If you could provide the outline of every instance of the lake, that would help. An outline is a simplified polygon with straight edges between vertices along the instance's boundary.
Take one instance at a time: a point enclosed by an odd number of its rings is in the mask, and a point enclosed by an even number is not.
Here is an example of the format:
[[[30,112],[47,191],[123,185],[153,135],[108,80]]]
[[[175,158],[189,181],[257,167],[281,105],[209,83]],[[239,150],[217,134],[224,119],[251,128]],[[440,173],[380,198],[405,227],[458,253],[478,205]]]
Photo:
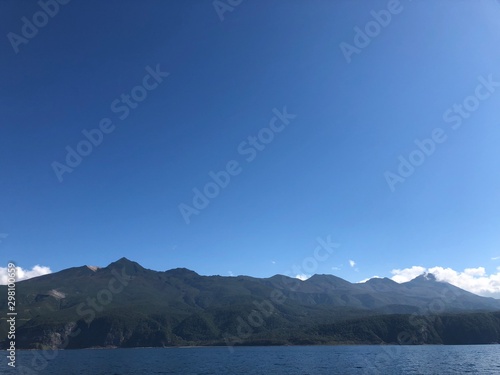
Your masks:
[[[300,346],[278,347],[237,347],[232,351],[225,347],[105,349],[99,350],[33,351],[17,351],[17,370],[7,368],[4,357],[0,374],[33,374],[68,375],[86,374],[134,375],[157,374],[207,375],[241,374],[264,375],[368,374],[500,374],[500,345],[478,345],[476,346]]]

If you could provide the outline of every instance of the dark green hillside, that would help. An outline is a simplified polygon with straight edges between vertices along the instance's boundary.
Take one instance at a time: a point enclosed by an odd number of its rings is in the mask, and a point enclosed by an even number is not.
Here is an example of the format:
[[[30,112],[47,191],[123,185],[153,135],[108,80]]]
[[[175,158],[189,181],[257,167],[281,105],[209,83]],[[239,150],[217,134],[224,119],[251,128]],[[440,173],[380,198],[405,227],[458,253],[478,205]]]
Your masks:
[[[332,342],[375,344],[402,344],[406,345],[425,344],[451,344],[455,345],[468,344],[483,344],[500,343],[500,312],[488,313],[451,314],[423,316],[399,315],[374,316],[331,324],[321,324],[308,331],[312,335],[317,336]]]
[[[439,282],[429,275],[421,276],[407,283],[399,284],[387,279],[376,279],[360,284],[353,284],[332,275],[316,275],[305,281],[278,275],[265,279],[242,276],[235,277],[203,276],[183,268],[160,272],[145,269],[136,263],[123,258],[104,268],[77,267],[17,283],[17,333],[16,342],[18,348],[60,348],[198,345],[249,345],[367,343],[373,344],[398,342],[410,344],[437,343],[448,344],[483,343],[498,342],[500,301],[475,295],[448,284]],[[0,286],[0,338],[6,338],[6,286]],[[440,315],[433,314],[431,306],[441,306]]]

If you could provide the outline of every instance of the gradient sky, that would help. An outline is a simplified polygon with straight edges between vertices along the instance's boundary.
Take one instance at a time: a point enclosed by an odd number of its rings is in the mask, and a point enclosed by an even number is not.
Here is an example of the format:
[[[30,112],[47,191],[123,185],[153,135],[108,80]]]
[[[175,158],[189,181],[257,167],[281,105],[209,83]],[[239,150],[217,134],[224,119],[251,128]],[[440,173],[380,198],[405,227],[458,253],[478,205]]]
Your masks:
[[[0,266],[12,260],[27,270],[38,263],[55,271],[84,264],[104,266],[124,256],[156,271],[184,266],[206,275],[244,274],[261,277],[288,272],[315,254],[316,237],[329,238],[340,246],[314,269],[314,273],[331,273],[354,282],[376,275],[391,276],[391,270],[415,266],[463,269],[484,267],[487,274],[498,272],[500,249],[500,86],[493,87],[487,100],[482,98],[457,130],[442,118],[446,111],[475,93],[481,76],[500,83],[500,3],[493,1],[402,1],[387,26],[347,62],[339,45],[343,42],[354,45],[355,27],[362,29],[374,18],[370,11],[387,9],[388,1],[243,1],[220,18],[211,1],[70,1],[15,52],[7,33],[22,34],[23,16],[30,20],[41,8],[36,2],[0,1],[0,100]],[[181,203],[192,205],[194,187],[202,190],[211,179],[208,172],[223,170],[230,160],[237,160],[242,171],[187,224],[178,210]],[[59,183],[51,163],[65,161],[67,145],[74,148],[84,139],[81,131],[97,128],[103,118],[111,119],[115,129]],[[417,148],[413,140],[428,138],[440,127],[448,137],[392,192],[383,173],[397,173],[400,155],[406,158]],[[284,109],[297,116],[250,162],[237,150],[240,144],[269,125],[274,109]],[[147,66],[171,73],[122,120],[110,105],[143,81]]]

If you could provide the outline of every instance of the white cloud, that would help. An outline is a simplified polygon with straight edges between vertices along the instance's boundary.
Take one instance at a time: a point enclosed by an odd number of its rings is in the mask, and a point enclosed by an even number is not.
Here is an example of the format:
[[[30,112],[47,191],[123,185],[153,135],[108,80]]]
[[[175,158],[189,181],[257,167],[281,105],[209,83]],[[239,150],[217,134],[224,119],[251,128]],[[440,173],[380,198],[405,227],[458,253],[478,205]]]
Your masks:
[[[304,281],[311,277],[311,275],[302,274],[298,274],[294,277],[300,280]]]
[[[482,276],[486,275],[486,272],[484,267],[479,267],[477,268],[466,268],[464,271],[465,274],[471,276]]]
[[[496,256],[498,257],[492,257],[491,260],[499,260],[500,258],[500,256]]]
[[[394,275],[391,279],[399,283],[409,281],[425,272],[431,273],[435,275],[437,281],[447,282],[460,288],[479,295],[500,298],[500,267],[497,267],[497,273],[488,275],[484,267],[470,268],[466,268],[461,272],[449,268],[437,267],[427,268],[420,266],[412,266],[414,267],[403,269],[395,269],[390,272]]]
[[[390,272],[394,275],[391,280],[397,281],[395,282],[402,283],[411,280],[425,272],[426,272],[426,268],[419,266],[413,266],[413,267],[400,270],[401,269],[394,269]]]
[[[357,263],[353,260],[349,260],[349,263],[351,267],[354,267],[356,264]]]
[[[45,266],[35,265],[31,270],[20,268],[22,267],[16,267],[16,281],[20,281],[28,279],[35,277],[52,273],[51,269]],[[4,285],[8,284],[8,271],[6,267],[0,267],[0,285]]]
[[[234,277],[234,275],[232,271],[228,271],[228,275],[231,277]]]

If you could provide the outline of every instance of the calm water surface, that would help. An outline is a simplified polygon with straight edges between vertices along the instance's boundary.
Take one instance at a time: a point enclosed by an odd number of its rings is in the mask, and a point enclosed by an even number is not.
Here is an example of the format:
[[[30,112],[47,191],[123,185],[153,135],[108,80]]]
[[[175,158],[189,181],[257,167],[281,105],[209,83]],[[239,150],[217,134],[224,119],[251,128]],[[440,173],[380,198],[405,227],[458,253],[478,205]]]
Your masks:
[[[17,370],[8,369],[4,358],[0,374],[48,374],[52,375],[89,374],[131,375],[160,374],[205,375],[243,374],[262,375],[363,374],[500,374],[500,345],[479,345],[477,346],[331,346],[275,347],[239,347],[230,352],[227,347],[191,348],[149,348],[102,350],[68,350],[55,352],[45,351],[17,351]]]

